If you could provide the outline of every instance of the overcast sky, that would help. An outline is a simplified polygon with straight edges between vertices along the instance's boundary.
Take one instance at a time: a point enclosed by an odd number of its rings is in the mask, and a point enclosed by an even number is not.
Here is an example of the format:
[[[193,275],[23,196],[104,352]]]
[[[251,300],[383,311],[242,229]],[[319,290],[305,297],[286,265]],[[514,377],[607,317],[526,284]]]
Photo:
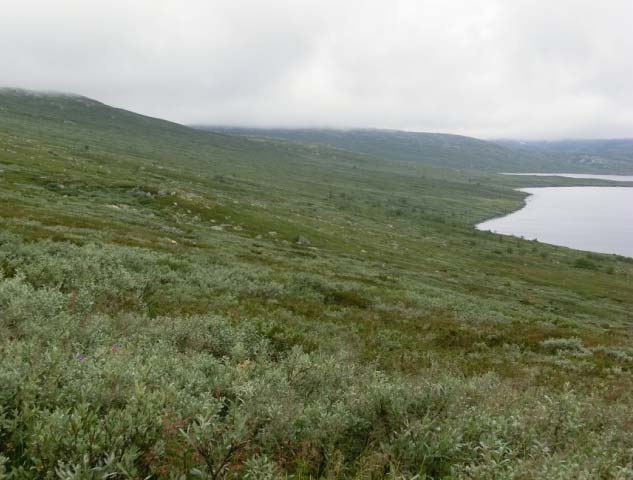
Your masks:
[[[458,133],[488,138],[633,137],[633,0],[333,0],[0,0],[0,85],[78,93],[123,108],[184,123],[274,126],[378,127]]]

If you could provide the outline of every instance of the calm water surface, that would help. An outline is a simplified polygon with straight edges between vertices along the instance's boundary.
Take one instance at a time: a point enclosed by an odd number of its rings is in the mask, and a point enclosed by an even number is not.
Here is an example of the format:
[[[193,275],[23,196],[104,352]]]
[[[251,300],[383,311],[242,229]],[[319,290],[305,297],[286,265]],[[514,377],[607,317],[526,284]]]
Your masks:
[[[530,194],[523,209],[501,218],[493,219],[477,225],[478,229],[497,233],[517,236],[581,250],[618,254],[633,257],[633,188],[629,187],[545,187],[520,189]]]
[[[604,175],[582,174],[554,173],[503,173],[503,175],[526,176],[556,177],[563,177],[581,179],[594,179],[616,181],[629,182],[633,182],[633,176],[619,175]]]

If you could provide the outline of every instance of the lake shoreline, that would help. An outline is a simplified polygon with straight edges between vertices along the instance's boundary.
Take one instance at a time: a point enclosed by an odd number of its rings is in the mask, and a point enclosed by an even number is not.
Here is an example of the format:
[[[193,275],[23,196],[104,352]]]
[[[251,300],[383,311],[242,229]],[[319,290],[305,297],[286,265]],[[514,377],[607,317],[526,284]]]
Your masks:
[[[555,186],[518,188],[514,190],[529,194],[524,199],[522,207],[508,214],[486,220],[475,225],[477,230],[526,239],[582,251],[633,257],[633,213],[627,206],[633,204],[633,186],[611,185],[595,186]],[[564,175],[542,174],[538,176],[562,176]],[[627,175],[625,179],[612,181],[628,182]],[[582,179],[587,179],[587,175],[583,175]]]

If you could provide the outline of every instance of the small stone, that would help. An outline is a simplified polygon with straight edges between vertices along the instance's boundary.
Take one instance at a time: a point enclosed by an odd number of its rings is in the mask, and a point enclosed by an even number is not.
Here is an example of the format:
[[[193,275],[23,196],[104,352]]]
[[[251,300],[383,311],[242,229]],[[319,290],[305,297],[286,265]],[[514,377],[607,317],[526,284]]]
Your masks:
[[[296,244],[301,245],[309,245],[311,244],[310,240],[306,237],[302,235],[299,235],[296,241]]]
[[[161,229],[166,232],[176,235],[183,235],[185,232],[182,230],[176,227],[172,226],[165,226],[161,227]]]

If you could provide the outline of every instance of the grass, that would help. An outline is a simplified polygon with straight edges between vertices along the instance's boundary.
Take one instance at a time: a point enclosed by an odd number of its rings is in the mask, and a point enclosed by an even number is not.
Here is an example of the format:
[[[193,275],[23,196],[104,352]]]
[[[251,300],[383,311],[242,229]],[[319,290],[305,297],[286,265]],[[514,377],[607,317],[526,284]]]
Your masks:
[[[412,478],[631,478],[631,429],[633,261],[623,257],[585,253],[473,230],[475,222],[519,208],[524,198],[516,186],[592,184],[584,180],[509,177],[482,172],[436,168],[320,146],[212,134],[124,112],[87,99],[4,90],[0,94],[0,308],[0,473],[8,478],[272,478]]]

